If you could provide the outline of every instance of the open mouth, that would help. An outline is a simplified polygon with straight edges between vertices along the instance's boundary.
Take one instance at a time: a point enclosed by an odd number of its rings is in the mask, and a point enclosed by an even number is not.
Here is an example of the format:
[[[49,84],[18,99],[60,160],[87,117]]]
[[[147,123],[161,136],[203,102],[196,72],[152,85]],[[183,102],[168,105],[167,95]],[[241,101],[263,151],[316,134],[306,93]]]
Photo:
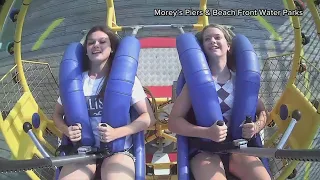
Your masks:
[[[211,47],[210,46],[210,50],[213,50],[220,49],[219,46],[215,45]]]
[[[99,50],[96,50],[92,51],[92,54],[100,54],[102,52]]]

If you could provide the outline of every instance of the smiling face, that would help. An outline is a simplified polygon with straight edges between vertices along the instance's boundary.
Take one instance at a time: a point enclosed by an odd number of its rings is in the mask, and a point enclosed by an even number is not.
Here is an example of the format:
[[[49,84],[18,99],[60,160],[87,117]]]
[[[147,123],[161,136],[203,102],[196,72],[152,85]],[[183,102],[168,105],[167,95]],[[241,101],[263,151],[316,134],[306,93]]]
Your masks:
[[[97,32],[93,32],[88,38],[87,41],[87,45],[86,47],[87,51],[87,55],[90,61],[95,64],[100,64],[108,60],[111,52],[111,43],[108,35],[102,31],[95,31]]]
[[[227,55],[228,50],[230,50],[230,47],[226,39],[224,33],[219,29],[214,27],[210,27],[204,30],[202,37],[203,41],[203,47],[205,52],[207,56],[211,57],[216,58],[222,57]]]

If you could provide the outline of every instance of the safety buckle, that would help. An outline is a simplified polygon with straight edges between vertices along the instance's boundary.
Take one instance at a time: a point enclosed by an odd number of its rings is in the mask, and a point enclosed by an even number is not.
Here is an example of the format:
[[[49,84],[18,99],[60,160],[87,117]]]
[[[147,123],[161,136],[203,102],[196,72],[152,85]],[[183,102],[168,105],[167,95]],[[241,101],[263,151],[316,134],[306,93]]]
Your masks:
[[[105,148],[101,148],[99,149],[99,153],[103,154],[105,157],[109,157],[112,156],[113,153],[106,147]]]
[[[238,140],[233,140],[233,142],[234,146],[235,146],[241,149],[243,148],[247,148],[248,141],[244,139],[236,139]]]
[[[85,155],[93,151],[93,150],[91,146],[82,146],[77,149],[79,155]]]

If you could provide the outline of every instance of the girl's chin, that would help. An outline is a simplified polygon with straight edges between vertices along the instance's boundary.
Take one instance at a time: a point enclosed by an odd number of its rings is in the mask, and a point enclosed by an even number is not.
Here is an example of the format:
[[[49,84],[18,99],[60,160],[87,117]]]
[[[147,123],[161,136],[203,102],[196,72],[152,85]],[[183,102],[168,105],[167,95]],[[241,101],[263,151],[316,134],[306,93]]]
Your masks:
[[[214,57],[220,57],[221,55],[221,53],[217,52],[211,52],[210,51],[209,56]]]
[[[93,63],[94,63],[98,64],[101,63],[105,61],[105,59],[101,58],[92,58],[89,60]]]
[[[90,60],[93,62],[101,62],[105,60],[106,59],[108,59],[104,57],[100,54],[96,55],[94,55],[90,57]]]

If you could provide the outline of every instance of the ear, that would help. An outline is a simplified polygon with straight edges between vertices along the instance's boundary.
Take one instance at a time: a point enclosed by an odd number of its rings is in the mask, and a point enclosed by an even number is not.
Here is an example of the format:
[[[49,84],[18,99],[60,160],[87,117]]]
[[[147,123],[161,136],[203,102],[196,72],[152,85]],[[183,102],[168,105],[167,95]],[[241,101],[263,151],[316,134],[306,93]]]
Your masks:
[[[228,45],[227,51],[230,51],[231,49],[230,45]]]

